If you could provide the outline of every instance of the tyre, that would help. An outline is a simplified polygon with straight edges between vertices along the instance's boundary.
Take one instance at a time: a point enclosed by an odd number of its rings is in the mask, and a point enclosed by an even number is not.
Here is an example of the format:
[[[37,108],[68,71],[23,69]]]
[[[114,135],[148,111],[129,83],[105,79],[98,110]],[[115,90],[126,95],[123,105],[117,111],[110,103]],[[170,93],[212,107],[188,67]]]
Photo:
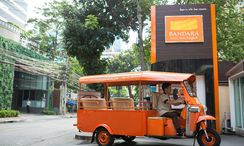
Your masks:
[[[221,142],[221,139],[219,135],[215,130],[208,128],[206,129],[207,133],[207,134],[209,138],[209,141],[207,138],[205,134],[204,130],[200,130],[197,136],[197,140],[199,145],[202,146],[219,146]]]
[[[111,146],[114,142],[114,138],[105,128],[101,128],[97,130],[96,139],[97,144],[100,146]]]
[[[122,136],[122,139],[126,142],[131,142],[137,137],[133,136]]]

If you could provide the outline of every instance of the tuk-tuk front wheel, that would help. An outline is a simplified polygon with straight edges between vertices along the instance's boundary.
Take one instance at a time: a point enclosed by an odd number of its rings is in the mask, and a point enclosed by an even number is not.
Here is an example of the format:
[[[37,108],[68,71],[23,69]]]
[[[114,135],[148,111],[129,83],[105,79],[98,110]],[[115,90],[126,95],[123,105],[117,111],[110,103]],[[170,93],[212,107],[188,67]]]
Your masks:
[[[219,135],[215,130],[207,128],[206,130],[208,137],[207,139],[205,132],[203,131],[205,130],[200,130],[197,137],[198,144],[201,146],[219,146],[221,142],[221,139]]]
[[[97,130],[96,139],[97,144],[100,146],[111,146],[114,142],[114,138],[105,128],[101,128]]]
[[[137,137],[133,136],[122,136],[122,139],[126,142],[131,142]]]

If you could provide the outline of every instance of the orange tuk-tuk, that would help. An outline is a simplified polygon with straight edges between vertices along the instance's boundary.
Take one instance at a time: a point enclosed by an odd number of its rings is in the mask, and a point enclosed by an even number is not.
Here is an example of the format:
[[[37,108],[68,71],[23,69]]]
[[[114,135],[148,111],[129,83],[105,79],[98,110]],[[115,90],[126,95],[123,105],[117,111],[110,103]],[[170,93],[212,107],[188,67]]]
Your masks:
[[[207,127],[206,120],[215,120],[215,118],[209,115],[206,115],[206,107],[200,103],[198,98],[196,96],[196,86],[195,82],[196,78],[193,74],[177,73],[146,71],[143,72],[135,72],[86,76],[80,78],[79,83],[80,87],[79,94],[77,114],[77,124],[75,124],[80,132],[92,132],[92,143],[95,139],[99,146],[108,146],[113,144],[115,139],[121,138],[127,142],[131,142],[138,136],[143,136],[152,137],[164,140],[171,138],[180,139],[191,137],[197,138],[199,145],[204,146],[219,146],[221,141],[219,134],[213,129]],[[160,118],[157,109],[158,96],[159,97],[161,93],[160,85],[166,82],[170,82],[175,94],[169,96],[170,100],[177,100],[181,98],[185,100],[185,104],[177,106],[172,106],[171,109],[179,112],[180,114],[179,123],[181,128],[185,130],[184,135],[178,137],[171,118],[161,117]],[[129,89],[133,90],[128,97],[112,97],[109,89],[118,86],[124,86]],[[88,84],[102,84],[104,88],[104,96],[97,92],[88,92],[84,86]],[[138,95],[133,98],[133,94],[137,94]],[[138,92],[134,92],[136,88]]]

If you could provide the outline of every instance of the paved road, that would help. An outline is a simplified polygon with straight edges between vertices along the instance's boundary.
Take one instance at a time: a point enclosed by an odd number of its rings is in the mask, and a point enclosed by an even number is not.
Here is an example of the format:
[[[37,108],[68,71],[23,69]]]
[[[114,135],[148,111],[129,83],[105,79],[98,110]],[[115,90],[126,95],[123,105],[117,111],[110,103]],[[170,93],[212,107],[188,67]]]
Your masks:
[[[81,140],[76,140],[74,137],[77,132],[76,128],[72,126],[76,122],[76,118],[64,118],[60,116],[29,116],[25,122],[13,123],[8,123],[0,124],[0,146],[60,146],[72,146],[76,145],[81,146],[97,146],[96,142],[91,145],[89,141]],[[135,139],[135,142],[131,144],[126,143],[121,140],[116,140],[114,146],[187,146],[192,145],[193,141],[192,139],[180,140],[170,140],[162,141],[157,139],[149,138],[144,138],[140,137]],[[243,146],[244,142],[244,137],[226,135],[222,135],[222,146]]]

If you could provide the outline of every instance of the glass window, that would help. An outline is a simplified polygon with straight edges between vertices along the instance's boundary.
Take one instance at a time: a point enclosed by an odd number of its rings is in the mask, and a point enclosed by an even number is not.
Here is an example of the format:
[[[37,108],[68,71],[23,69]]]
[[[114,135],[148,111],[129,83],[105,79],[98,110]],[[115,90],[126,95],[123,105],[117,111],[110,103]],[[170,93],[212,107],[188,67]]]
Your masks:
[[[235,113],[236,127],[240,128],[242,127],[241,122],[241,109],[240,102],[241,104],[240,92],[239,88],[240,84],[239,79],[237,79],[233,81],[234,85],[234,92],[235,108]]]
[[[42,81],[42,76],[37,76],[37,81],[36,79],[37,84],[36,88],[40,90],[42,89],[43,79]]]
[[[30,90],[29,93],[30,91],[30,95],[29,99],[31,100],[35,100],[35,90]]]
[[[27,100],[29,97],[29,90],[24,90],[24,100]]]
[[[242,128],[244,128],[244,110],[243,112],[244,104],[244,77],[240,78],[240,95],[242,103],[241,102],[242,112]]]
[[[194,97],[198,96],[196,94],[196,82],[194,81],[195,82],[191,82],[187,80],[183,82],[185,83],[184,84],[187,90],[189,95],[193,97]]]

